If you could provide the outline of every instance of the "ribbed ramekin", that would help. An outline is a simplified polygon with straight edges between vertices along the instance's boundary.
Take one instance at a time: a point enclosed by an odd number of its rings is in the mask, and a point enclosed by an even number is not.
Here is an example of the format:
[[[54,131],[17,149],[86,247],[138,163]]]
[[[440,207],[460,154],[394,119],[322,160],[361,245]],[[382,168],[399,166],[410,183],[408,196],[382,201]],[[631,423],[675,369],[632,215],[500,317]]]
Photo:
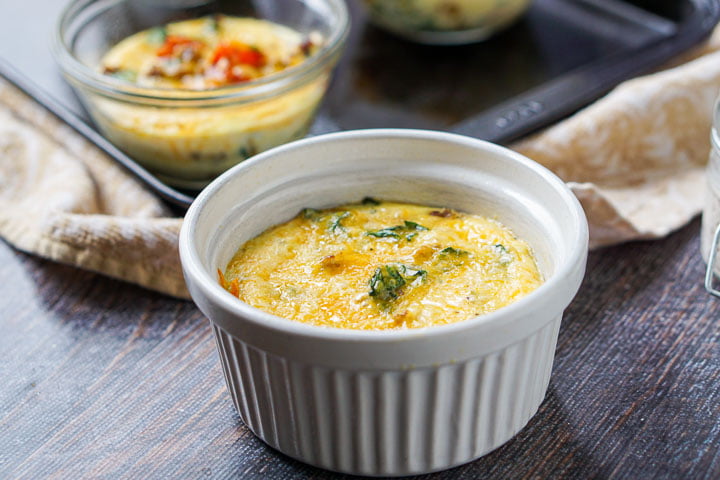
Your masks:
[[[562,313],[575,294],[584,275],[588,237],[587,224],[580,205],[564,183],[545,168],[509,150],[482,141],[445,133],[413,130],[366,130],[318,136],[273,149],[229,170],[204,190],[189,210],[180,235],[180,252],[187,283],[195,302],[211,321],[228,387],[243,422],[266,443],[292,457],[329,470],[375,476],[398,476],[442,470],[477,458],[505,443],[527,423],[542,401],[548,385]],[[220,287],[217,276],[240,245],[271,226],[290,219],[305,207],[320,208],[358,201],[365,196],[452,208],[497,218],[532,246],[546,282],[525,298],[495,312],[451,325],[400,331],[357,331],[316,327],[276,317],[245,304]]]

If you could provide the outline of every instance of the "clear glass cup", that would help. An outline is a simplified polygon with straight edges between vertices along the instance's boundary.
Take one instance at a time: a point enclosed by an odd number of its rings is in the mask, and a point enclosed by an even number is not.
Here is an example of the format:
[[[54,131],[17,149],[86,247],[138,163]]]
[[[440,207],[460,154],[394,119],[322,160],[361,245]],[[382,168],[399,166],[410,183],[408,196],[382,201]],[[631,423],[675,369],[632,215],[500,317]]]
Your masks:
[[[720,246],[720,131],[720,98],[715,105],[711,138],[711,151],[706,171],[707,181],[706,198],[702,216],[701,239],[701,252],[704,259],[707,263],[705,286],[708,291],[714,295],[720,297],[720,291],[713,286],[715,277],[720,275],[720,254],[717,250]]]

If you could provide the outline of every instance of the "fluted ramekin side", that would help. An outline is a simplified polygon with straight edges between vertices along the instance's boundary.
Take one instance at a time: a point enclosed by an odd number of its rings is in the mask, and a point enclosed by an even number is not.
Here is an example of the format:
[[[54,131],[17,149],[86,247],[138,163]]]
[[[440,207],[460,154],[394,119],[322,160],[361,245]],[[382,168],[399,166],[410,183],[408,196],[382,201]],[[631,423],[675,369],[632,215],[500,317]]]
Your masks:
[[[548,386],[560,322],[558,317],[524,339],[493,353],[432,368],[385,370],[334,368],[302,363],[259,350],[213,325],[227,386],[242,420],[254,433],[271,446],[292,457],[326,469],[348,473],[378,476],[400,476],[440,470],[471,461],[502,445],[524,427],[542,402]]]

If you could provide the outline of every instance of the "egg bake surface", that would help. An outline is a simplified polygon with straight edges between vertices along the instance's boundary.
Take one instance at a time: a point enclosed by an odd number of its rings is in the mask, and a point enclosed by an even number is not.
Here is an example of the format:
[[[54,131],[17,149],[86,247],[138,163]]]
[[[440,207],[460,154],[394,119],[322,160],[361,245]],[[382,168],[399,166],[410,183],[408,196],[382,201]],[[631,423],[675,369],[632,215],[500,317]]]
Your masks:
[[[391,329],[424,327],[457,322],[498,309],[529,293],[543,283],[530,246],[497,221],[448,209],[364,199],[363,203],[324,210],[305,209],[291,221],[270,229],[245,244],[229,263],[225,272],[219,272],[221,282],[226,289],[251,305],[279,316],[316,325],[357,329]]]

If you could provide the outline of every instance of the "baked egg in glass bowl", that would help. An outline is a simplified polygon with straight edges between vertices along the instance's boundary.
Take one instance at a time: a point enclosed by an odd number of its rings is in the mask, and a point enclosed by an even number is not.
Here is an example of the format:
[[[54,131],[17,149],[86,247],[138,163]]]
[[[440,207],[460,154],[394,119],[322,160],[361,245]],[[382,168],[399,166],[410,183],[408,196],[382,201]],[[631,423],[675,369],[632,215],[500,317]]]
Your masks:
[[[409,40],[421,43],[440,45],[464,44],[482,41],[512,24],[528,9],[532,0],[363,0],[372,23]]]
[[[158,0],[75,0],[61,13],[54,43],[54,53],[64,75],[73,87],[99,130],[112,142],[164,182],[177,187],[199,189],[228,168],[264,150],[306,136],[347,36],[349,25],[347,8],[342,0],[182,1]]]
[[[194,301],[211,322],[229,392],[243,422],[262,440],[289,456],[329,470],[372,476],[396,476],[429,473],[471,461],[501,446],[523,428],[541,405],[548,387],[562,314],[578,290],[584,274],[588,244],[588,227],[581,205],[563,181],[540,165],[508,149],[479,140],[443,132],[385,129],[352,131],[312,137],[276,147],[228,170],[202,191],[188,211],[180,233],[179,247],[184,276]],[[494,289],[472,277],[466,284],[454,275],[474,261],[490,270],[490,282],[503,284],[502,269],[524,268],[519,256],[531,250],[541,281],[511,303],[486,313],[458,318],[435,309],[443,289],[433,298],[416,294],[447,280],[445,292],[459,304],[477,305],[477,298]],[[237,291],[230,277],[237,253],[277,229],[300,227],[338,241],[335,253],[302,248],[311,235],[296,243],[288,235],[276,237],[271,257],[276,267],[241,273]],[[293,315],[282,300],[293,299],[297,311],[313,313],[344,301],[357,302],[363,312],[379,313],[379,323]],[[469,225],[470,236],[446,230],[476,215],[496,222]],[[244,295],[245,281],[260,287],[260,303]],[[307,272],[286,270],[292,256],[304,258]],[[371,249],[392,252],[392,257],[372,260]],[[327,286],[346,288],[345,297],[326,290]],[[513,233],[497,231],[500,223]],[[409,310],[423,306],[417,316]]]

